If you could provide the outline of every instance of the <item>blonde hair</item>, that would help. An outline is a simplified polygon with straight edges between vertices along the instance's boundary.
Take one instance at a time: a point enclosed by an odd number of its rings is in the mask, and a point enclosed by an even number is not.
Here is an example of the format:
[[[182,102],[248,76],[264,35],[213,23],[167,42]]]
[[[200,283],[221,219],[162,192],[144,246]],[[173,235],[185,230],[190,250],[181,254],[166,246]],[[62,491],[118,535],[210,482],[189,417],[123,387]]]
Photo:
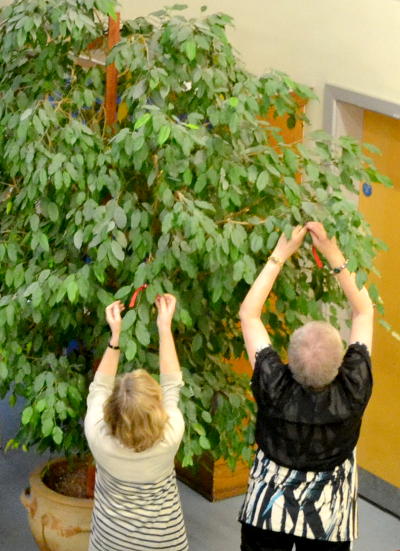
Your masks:
[[[104,419],[113,434],[121,443],[137,452],[143,451],[153,446],[162,436],[168,417],[162,402],[162,393],[160,385],[143,369],[137,369],[116,379],[112,393],[105,403],[104,408]]]
[[[342,362],[344,353],[343,344],[339,333],[333,326],[326,322],[320,321],[312,321],[299,328],[292,334],[289,344],[288,353],[289,367],[295,380],[303,386],[315,388],[321,388],[329,384],[334,380],[338,373],[339,368]]]

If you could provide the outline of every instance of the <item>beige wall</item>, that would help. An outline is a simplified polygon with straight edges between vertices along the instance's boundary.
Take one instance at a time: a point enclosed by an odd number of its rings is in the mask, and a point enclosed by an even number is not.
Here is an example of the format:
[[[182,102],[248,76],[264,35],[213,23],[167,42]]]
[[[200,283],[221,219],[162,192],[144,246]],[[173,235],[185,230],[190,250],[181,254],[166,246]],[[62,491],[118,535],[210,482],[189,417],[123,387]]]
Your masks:
[[[322,105],[324,83],[329,83],[369,95],[400,103],[400,0],[248,0],[244,2],[236,0],[189,0],[190,14],[199,13],[199,7],[203,4],[208,5],[208,12],[223,11],[233,16],[235,20],[235,29],[229,33],[234,45],[239,51],[248,69],[258,74],[274,68],[287,72],[292,77],[313,87],[321,99],[320,103],[314,102],[307,110],[315,128],[322,125]],[[168,3],[164,0],[148,0],[144,4],[131,0],[120,0],[123,17],[135,17],[161,8]]]

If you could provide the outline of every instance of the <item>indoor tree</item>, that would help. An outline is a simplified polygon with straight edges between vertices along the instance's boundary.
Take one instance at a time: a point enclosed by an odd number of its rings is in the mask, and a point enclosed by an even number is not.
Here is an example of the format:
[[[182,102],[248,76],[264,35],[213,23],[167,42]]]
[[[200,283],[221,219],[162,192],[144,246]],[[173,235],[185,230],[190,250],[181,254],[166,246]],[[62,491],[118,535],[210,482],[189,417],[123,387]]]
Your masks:
[[[192,464],[193,457],[209,449],[233,467],[239,457],[249,460],[253,441],[254,406],[249,395],[248,377],[236,375],[226,360],[242,355],[243,346],[238,323],[239,303],[283,230],[288,236],[293,226],[314,218],[323,221],[330,235],[336,235],[360,286],[365,283],[376,252],[383,247],[344,190],[355,193],[359,181],[389,183],[377,170],[358,142],[347,136],[334,141],[324,132],[313,133],[305,143],[285,144],[278,129],[261,118],[268,112],[287,116],[289,127],[304,118],[296,99],[313,100],[313,91],[277,71],[260,76],[250,74],[237,58],[224,29],[233,22],[227,14],[203,14],[191,20],[182,15],[184,6],[177,5],[123,24],[121,40],[106,59],[118,67],[119,120],[111,130],[105,123],[104,101],[105,73],[101,66],[84,68],[76,60],[90,54],[93,43],[104,49],[105,15],[115,16],[115,0],[17,0],[0,12],[0,388],[3,398],[8,391],[11,405],[19,395],[26,400],[18,433],[11,443],[68,453],[86,451],[82,427],[87,389],[94,367],[108,341],[103,308],[116,298],[127,302],[135,289],[147,283],[135,307],[125,313],[121,343],[124,370],[142,366],[157,374],[157,336],[153,303],[157,293],[172,292],[179,298],[174,331],[185,380],[182,403],[187,429],[179,455],[184,465]],[[306,318],[320,319],[322,307],[335,325],[344,299],[333,278],[314,266],[310,243],[284,267],[264,319],[277,349],[286,345],[288,334]],[[370,287],[371,296],[382,311],[376,286]]]

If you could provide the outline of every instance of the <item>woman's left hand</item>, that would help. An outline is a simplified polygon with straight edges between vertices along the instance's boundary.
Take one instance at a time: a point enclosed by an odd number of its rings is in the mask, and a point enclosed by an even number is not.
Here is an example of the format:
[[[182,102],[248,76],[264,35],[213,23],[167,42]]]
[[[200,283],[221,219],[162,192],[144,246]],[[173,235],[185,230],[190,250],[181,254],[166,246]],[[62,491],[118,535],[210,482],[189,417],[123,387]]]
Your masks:
[[[283,262],[287,260],[291,255],[297,251],[303,242],[308,229],[304,226],[298,226],[293,229],[291,237],[288,241],[284,233],[282,233],[274,250],[272,254]]]

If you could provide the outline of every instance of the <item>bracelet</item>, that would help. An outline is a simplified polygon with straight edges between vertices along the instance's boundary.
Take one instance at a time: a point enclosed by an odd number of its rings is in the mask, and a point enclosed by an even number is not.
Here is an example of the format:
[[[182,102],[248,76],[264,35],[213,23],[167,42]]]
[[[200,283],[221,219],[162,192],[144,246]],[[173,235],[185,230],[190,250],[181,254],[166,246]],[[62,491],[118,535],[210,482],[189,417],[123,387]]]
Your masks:
[[[333,275],[337,275],[338,274],[344,269],[347,267],[349,261],[350,260],[346,259],[343,264],[337,267],[335,267],[329,270],[329,273]]]
[[[111,345],[111,343],[108,343],[108,347],[114,350],[118,350],[120,349],[119,345],[115,346]]]
[[[275,256],[271,256],[267,259],[273,262],[275,264],[280,265],[278,266],[282,266],[284,265],[284,261],[282,261],[276,257]]]

